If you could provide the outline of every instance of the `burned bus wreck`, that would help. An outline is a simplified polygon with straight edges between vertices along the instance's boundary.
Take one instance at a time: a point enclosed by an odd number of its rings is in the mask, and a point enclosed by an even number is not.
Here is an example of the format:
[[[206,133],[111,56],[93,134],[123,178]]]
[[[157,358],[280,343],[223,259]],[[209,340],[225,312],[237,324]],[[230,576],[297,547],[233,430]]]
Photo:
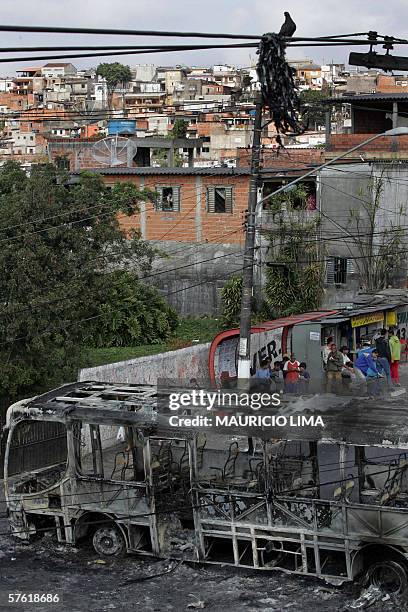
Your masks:
[[[9,408],[6,422],[5,485],[8,514],[13,535],[27,540],[52,529],[61,543],[73,544],[90,541],[98,555],[116,556],[126,552],[267,570],[282,570],[341,582],[350,581],[367,571],[371,581],[397,590],[405,587],[408,556],[408,417],[400,399],[382,401],[382,407],[348,398],[339,398],[331,410],[320,408],[325,422],[324,428],[294,428],[290,432],[278,427],[260,431],[203,432],[170,427],[166,416],[156,414],[155,388],[145,386],[90,383],[68,385],[37,398],[20,402]]]

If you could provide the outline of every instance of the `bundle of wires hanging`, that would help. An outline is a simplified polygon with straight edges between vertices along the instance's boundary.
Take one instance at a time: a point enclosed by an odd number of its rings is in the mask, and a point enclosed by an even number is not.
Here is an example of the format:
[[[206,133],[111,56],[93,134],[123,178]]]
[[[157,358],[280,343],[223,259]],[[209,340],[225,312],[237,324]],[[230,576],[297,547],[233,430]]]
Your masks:
[[[285,54],[286,43],[280,35],[273,33],[267,33],[262,36],[258,51],[259,57],[257,68],[258,79],[261,86],[261,92],[264,106],[269,109],[270,116],[278,134],[277,139],[278,144],[282,146],[280,134],[285,134],[290,131],[296,134],[302,133],[305,129],[299,119],[300,105],[292,70],[286,61]]]

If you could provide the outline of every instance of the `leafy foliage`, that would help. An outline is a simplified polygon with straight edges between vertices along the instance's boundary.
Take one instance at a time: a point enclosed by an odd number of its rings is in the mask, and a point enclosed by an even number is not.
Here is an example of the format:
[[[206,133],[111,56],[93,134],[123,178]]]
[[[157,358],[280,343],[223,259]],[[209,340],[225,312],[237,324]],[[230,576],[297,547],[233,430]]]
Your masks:
[[[301,92],[299,96],[301,113],[303,122],[312,128],[316,125],[321,126],[325,124],[325,114],[327,107],[325,103],[328,97],[327,93],[323,90],[313,90],[309,89]]]
[[[274,213],[280,213],[282,210],[287,208],[292,209],[307,209],[307,202],[309,194],[306,186],[300,183],[295,186],[289,191],[283,191],[274,196],[274,193],[268,202],[266,209]]]
[[[241,304],[242,290],[242,276],[235,276],[230,278],[224,286],[222,292],[222,323],[225,328],[237,326],[239,320]]]
[[[267,279],[264,289],[264,313],[273,318],[291,315],[318,309],[320,307],[324,291],[323,283],[324,269],[317,246],[316,233],[318,222],[295,219],[289,216],[280,226],[278,236],[272,234],[269,238],[272,248],[277,254],[273,259],[275,264],[267,268]]]
[[[29,177],[15,162],[7,162],[0,171],[0,396],[13,396],[29,393],[73,376],[80,360],[81,344],[97,304],[103,301],[110,284],[110,275],[103,272],[123,265],[148,270],[156,252],[141,241],[137,231],[127,234],[119,227],[117,212],[128,215],[138,211],[138,202],[149,198],[148,192],[138,190],[133,184],[121,183],[108,190],[99,175],[84,172],[73,186],[67,183],[68,176],[54,166],[45,164],[33,167]]]
[[[182,119],[178,118],[176,118],[172,129],[169,133],[170,137],[175,139],[176,138],[186,138],[187,130],[188,126],[188,122]]]
[[[132,75],[129,67],[118,62],[112,63],[102,63],[97,66],[97,75],[98,75],[105,79],[107,85],[108,93],[109,106],[111,106],[113,92],[120,82],[123,86],[132,80]]]
[[[364,289],[370,292],[381,290],[395,283],[399,284],[401,280],[405,280],[405,253],[403,249],[405,232],[400,223],[402,217],[405,213],[405,203],[396,207],[395,214],[391,214],[381,206],[383,190],[388,179],[385,170],[378,176],[372,175],[365,188],[360,189],[358,194],[359,206],[350,209],[346,232],[349,236],[349,242],[355,246],[358,252],[358,256],[354,261]]]
[[[95,308],[95,319],[88,329],[87,345],[97,347],[130,346],[140,344],[154,344],[161,343],[167,340],[178,325],[178,318],[176,312],[169,306],[156,289],[141,283],[135,273],[124,271],[115,271],[110,274],[108,279],[104,277],[102,281],[105,288],[103,299]]]

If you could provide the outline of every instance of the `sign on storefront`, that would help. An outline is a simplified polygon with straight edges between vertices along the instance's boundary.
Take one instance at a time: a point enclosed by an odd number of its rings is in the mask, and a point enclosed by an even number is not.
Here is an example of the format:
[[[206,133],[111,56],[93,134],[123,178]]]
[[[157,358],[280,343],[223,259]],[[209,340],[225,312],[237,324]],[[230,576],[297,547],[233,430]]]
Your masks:
[[[374,312],[372,313],[368,313],[351,317],[351,324],[352,328],[354,328],[369,325],[373,323],[383,323],[384,319],[384,312]]]

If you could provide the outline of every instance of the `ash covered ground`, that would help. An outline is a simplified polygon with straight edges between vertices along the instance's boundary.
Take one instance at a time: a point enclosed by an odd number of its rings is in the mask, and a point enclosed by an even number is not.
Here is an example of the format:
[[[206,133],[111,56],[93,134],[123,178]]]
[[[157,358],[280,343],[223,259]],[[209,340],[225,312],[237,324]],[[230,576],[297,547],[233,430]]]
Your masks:
[[[0,535],[0,609],[46,612],[61,610],[74,612],[115,610],[120,611],[160,612],[168,610],[186,610],[203,609],[223,612],[250,611],[278,612],[283,610],[322,611],[344,610],[360,594],[360,589],[354,585],[332,586],[316,579],[287,575],[280,572],[259,573],[226,567],[179,564],[174,561],[148,559],[129,555],[122,559],[101,561],[91,549],[66,547],[57,543],[53,536],[47,534],[42,539],[30,544],[22,543],[6,535]],[[58,604],[7,604],[8,594],[14,592],[37,593],[58,593],[63,601]],[[373,612],[401,609],[408,610],[406,601],[389,598],[370,607]],[[4,534],[7,530],[7,519],[0,519],[0,532]],[[155,574],[164,574],[155,578]]]

